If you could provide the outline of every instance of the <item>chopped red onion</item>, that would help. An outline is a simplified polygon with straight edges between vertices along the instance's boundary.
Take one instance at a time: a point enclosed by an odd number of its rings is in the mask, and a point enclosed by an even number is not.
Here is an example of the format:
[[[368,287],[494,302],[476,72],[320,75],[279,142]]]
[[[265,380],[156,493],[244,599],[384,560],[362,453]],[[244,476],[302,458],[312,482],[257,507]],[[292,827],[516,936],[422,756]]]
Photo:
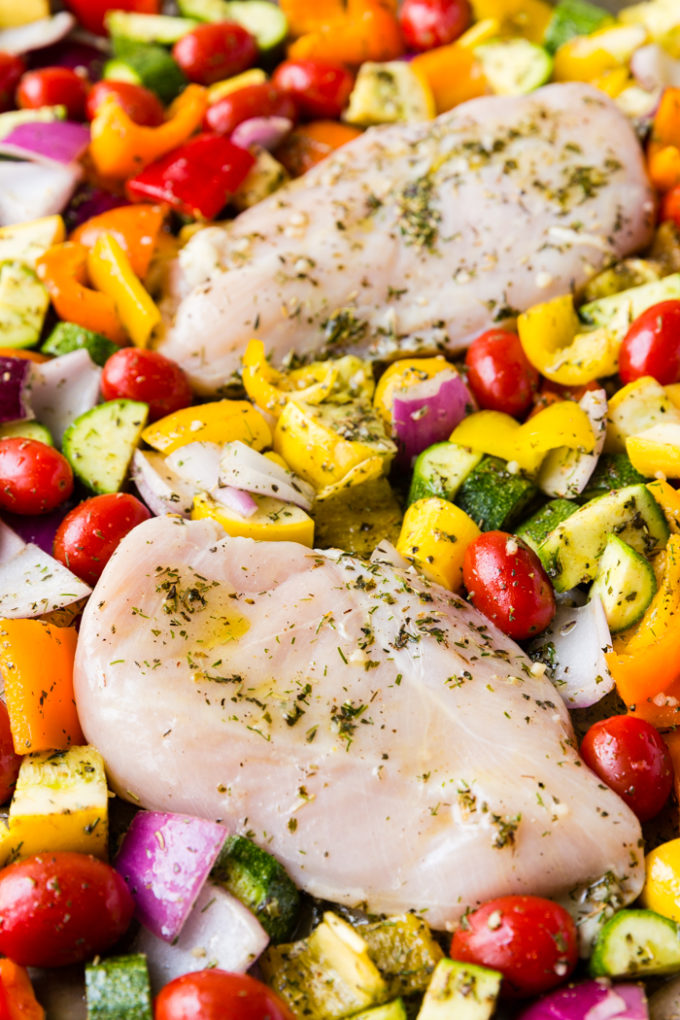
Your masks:
[[[648,1020],[648,1010],[645,992],[642,984],[620,983],[613,985],[606,979],[597,979],[566,986],[546,995],[520,1014],[519,1020]]]
[[[674,87],[680,87],[680,60],[674,58],[657,43],[651,43],[635,50],[630,61],[630,69],[638,84],[646,91],[653,92],[667,86]]]
[[[415,385],[397,390],[394,397],[392,410],[393,432],[400,447],[400,460],[409,466],[418,454],[434,443],[447,439],[452,431],[473,405],[471,396],[463,380],[452,366]]]
[[[205,491],[210,492],[219,485],[219,467],[221,452],[221,446],[213,442],[196,441],[184,445],[167,455],[166,461],[169,468],[187,482],[193,486],[197,492]]]
[[[257,504],[250,493],[240,489],[228,485],[226,486],[218,486],[212,490],[210,494],[215,501],[222,504],[236,513],[240,516],[246,518],[252,517],[257,511]]]
[[[34,53],[31,57],[31,66],[37,68],[48,66],[55,66],[64,67],[85,74],[89,82],[94,83],[100,79],[108,56],[107,50],[71,36],[55,44]]]
[[[20,55],[50,46],[62,40],[76,26],[76,18],[68,12],[60,12],[51,17],[39,19],[25,24],[0,31],[0,51],[13,54]]]
[[[0,423],[29,420],[35,417],[30,403],[29,392],[32,366],[31,362],[25,359],[10,357],[0,357]]]
[[[34,618],[55,610],[64,608],[88,596],[92,589],[73,574],[62,564],[36,545],[30,543],[23,546],[15,555],[0,566],[0,617],[13,618]]]
[[[76,164],[43,163],[18,161],[0,161],[0,226],[7,226],[61,213],[67,204],[83,172],[82,167]]]
[[[177,474],[168,466],[165,456],[160,452],[135,450],[131,464],[131,476],[143,501],[154,515],[178,514],[185,518],[190,516],[196,489]]]
[[[90,142],[90,130],[88,126],[74,121],[52,121],[48,122],[34,121],[17,125],[0,143],[0,155],[14,158],[54,162],[66,165],[77,161],[85,152]]]
[[[4,521],[0,518],[0,567],[7,563],[20,553],[26,544],[19,534]]]
[[[88,220],[112,209],[129,204],[125,198],[115,195],[110,192],[95,188],[88,184],[82,184],[77,190],[64,214],[67,231],[71,232]]]
[[[68,426],[78,417],[95,406],[99,398],[99,387],[102,369],[93,363],[86,349],[81,348],[33,366],[31,386],[31,403],[37,419],[48,428],[58,446]]]
[[[239,123],[230,136],[230,140],[236,145],[245,149],[257,146],[271,151],[277,147],[290,132],[294,123],[288,118],[276,116],[270,117],[253,117]]]
[[[169,942],[177,938],[204,884],[228,834],[227,828],[221,824],[191,816],[151,811],[140,811],[133,818],[114,863],[116,869],[127,882],[136,904],[136,916],[141,923],[157,936]]]
[[[223,444],[220,462],[220,484],[274,498],[297,506],[306,511],[311,510],[315,496],[315,488],[296,475],[240,441],[234,441]]]

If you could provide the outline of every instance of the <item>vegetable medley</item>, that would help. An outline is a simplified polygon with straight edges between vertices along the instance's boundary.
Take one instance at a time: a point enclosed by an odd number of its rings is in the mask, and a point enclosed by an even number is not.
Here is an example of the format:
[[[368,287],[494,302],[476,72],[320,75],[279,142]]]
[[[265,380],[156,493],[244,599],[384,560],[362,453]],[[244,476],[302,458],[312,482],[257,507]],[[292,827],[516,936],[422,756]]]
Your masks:
[[[680,491],[680,13],[675,0],[647,0],[615,16],[584,0],[435,0],[363,0],[183,0],[161,13],[159,0],[69,0],[57,11],[46,0],[0,5],[0,448],[0,801],[7,805],[0,845],[0,1018],[44,1017],[26,968],[84,964],[88,1018],[387,1020],[491,1017],[514,1000],[524,1020],[600,1016],[645,1020],[655,979],[680,973],[680,730]],[[102,757],[81,732],[72,689],[79,615],[118,543],[151,515],[215,519],[229,535],[379,555],[462,595],[527,650],[583,725],[583,709],[597,708],[580,748],[583,761],[646,823],[666,811],[671,838],[648,829],[647,879],[640,901],[622,910],[604,896],[594,939],[585,939],[564,907],[538,896],[505,896],[470,911],[450,938],[413,914],[385,918],[307,901],[267,849],[211,820],[124,807],[110,798]],[[588,81],[611,97],[635,124],[659,198],[659,223],[651,249],[604,269],[577,294],[566,292],[477,337],[458,362],[437,354],[377,365],[353,356],[271,367],[264,335],[243,350],[240,391],[219,401],[200,400],[180,366],[154,350],[165,273],[180,247],[207,223],[250,208],[372,125],[429,119],[477,95],[520,95],[550,81]]]

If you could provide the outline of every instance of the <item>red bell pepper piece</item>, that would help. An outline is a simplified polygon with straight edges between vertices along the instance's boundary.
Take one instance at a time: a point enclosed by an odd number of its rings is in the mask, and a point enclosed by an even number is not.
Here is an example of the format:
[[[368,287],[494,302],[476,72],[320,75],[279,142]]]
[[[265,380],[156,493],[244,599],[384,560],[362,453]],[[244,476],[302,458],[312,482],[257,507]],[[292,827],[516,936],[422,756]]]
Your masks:
[[[216,134],[202,133],[148,166],[126,184],[128,196],[134,201],[163,201],[179,212],[201,219],[213,219],[244,180],[255,161],[250,152],[235,145],[226,138]]]

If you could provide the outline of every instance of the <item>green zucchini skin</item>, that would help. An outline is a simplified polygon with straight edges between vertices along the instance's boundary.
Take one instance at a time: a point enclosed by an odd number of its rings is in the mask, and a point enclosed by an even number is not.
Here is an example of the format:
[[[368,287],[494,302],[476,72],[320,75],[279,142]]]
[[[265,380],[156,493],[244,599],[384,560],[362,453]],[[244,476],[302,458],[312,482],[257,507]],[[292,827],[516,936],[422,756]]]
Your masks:
[[[153,1020],[153,1007],[146,958],[143,954],[130,954],[106,959],[86,964],[85,971],[85,978],[88,1020]]]
[[[636,977],[671,974],[680,970],[680,926],[672,920],[647,909],[625,909],[619,911],[604,924],[596,939],[591,956],[590,971],[593,977]]]
[[[497,457],[485,456],[463,482],[458,491],[455,502],[462,509],[475,521],[482,531],[501,530],[511,530],[516,521],[522,518],[539,493],[535,484],[522,474],[509,472],[506,462]]]

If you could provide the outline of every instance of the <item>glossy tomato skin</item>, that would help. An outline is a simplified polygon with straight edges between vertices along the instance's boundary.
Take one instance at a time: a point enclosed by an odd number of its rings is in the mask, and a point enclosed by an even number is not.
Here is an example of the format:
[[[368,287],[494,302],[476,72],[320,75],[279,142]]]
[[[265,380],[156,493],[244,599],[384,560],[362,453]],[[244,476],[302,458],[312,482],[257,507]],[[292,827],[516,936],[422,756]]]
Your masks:
[[[660,213],[660,221],[672,221],[680,230],[680,185],[676,185],[664,194],[661,202]]]
[[[400,27],[407,49],[421,52],[452,42],[460,36],[470,24],[472,19],[472,11],[469,0],[403,0],[399,14]]]
[[[622,343],[619,355],[619,375],[625,384],[644,376],[651,376],[663,386],[680,381],[680,300],[668,300],[654,305],[633,321]]]
[[[673,767],[671,757],[664,741],[654,726],[646,721],[633,716],[619,715],[596,722],[586,733],[581,746],[581,755],[590,769],[625,801],[642,822],[657,815],[666,802],[673,786]]]
[[[159,418],[190,405],[193,396],[190,384],[185,374],[178,364],[156,351],[131,347],[118,350],[107,361],[102,372],[101,389],[105,400],[123,398],[146,402],[149,406],[149,422]]]
[[[68,513],[57,530],[54,541],[54,556],[85,582],[94,586],[111,556],[121,541],[133,528],[147,520],[152,515],[143,503],[131,494],[123,493],[97,495],[82,502]]]
[[[469,545],[464,556],[463,577],[471,602],[506,634],[516,640],[522,640],[540,633],[548,626],[555,614],[556,606],[553,588],[538,557],[520,538],[502,531],[490,531],[482,534]]]
[[[272,76],[272,82],[280,89],[293,97],[301,115],[310,118],[338,118],[345,107],[354,84],[354,77],[343,65],[313,59],[285,60],[277,67]]]
[[[70,852],[54,852],[34,855],[0,870],[0,952],[20,965],[45,967],[62,966],[83,961],[105,950],[119,939],[129,926],[134,910],[132,897],[122,877],[108,864],[90,855]]]
[[[84,120],[88,86],[83,77],[71,69],[63,67],[47,67],[26,72],[20,80],[16,94],[17,104],[23,109],[38,109],[44,106],[62,105],[66,107],[67,118],[73,120]]]
[[[15,753],[11,731],[8,712],[5,702],[0,700],[0,804],[5,804],[13,792],[22,758],[22,756]]]
[[[21,57],[4,52],[0,52],[0,112],[5,112],[14,108],[15,102],[15,94],[18,83],[26,69],[25,63]]]
[[[492,329],[477,337],[468,348],[465,361],[468,371],[468,382],[480,408],[503,412],[519,418],[529,410],[538,388],[539,374],[527,359],[517,334],[499,329]]]
[[[270,82],[261,82],[235,90],[207,108],[203,123],[204,129],[228,136],[243,121],[256,117],[284,117],[294,122],[297,120],[297,109],[293,98]]]
[[[163,988],[155,1001],[154,1020],[294,1020],[294,1016],[283,1001],[267,986],[246,974],[234,974],[218,969],[212,969],[187,974],[175,979]]]
[[[107,11],[114,9],[124,10],[137,13],[152,14],[158,14],[161,10],[161,0],[64,0],[64,6],[76,15],[82,27],[91,32],[101,35],[105,34],[104,18]]]
[[[142,126],[155,127],[160,125],[165,119],[163,106],[158,98],[154,93],[140,85],[110,80],[102,80],[94,85],[88,93],[85,112],[88,120],[92,121],[101,105],[108,96],[113,96],[133,122]]]
[[[541,994],[563,982],[573,970],[578,960],[578,936],[574,921],[565,909],[552,901],[536,896],[511,895],[492,900],[465,916],[464,922],[452,937],[451,958],[496,969],[504,975],[502,992],[512,998]]]
[[[235,22],[224,21],[199,25],[196,29],[182,37],[173,47],[172,54],[181,69],[189,80],[203,85],[207,85],[243,72],[255,63],[258,53],[257,45],[252,34]]]
[[[73,472],[67,459],[56,449],[36,440],[19,437],[8,437],[0,441],[0,508],[20,514],[40,514],[50,512],[66,500],[73,492]]]

